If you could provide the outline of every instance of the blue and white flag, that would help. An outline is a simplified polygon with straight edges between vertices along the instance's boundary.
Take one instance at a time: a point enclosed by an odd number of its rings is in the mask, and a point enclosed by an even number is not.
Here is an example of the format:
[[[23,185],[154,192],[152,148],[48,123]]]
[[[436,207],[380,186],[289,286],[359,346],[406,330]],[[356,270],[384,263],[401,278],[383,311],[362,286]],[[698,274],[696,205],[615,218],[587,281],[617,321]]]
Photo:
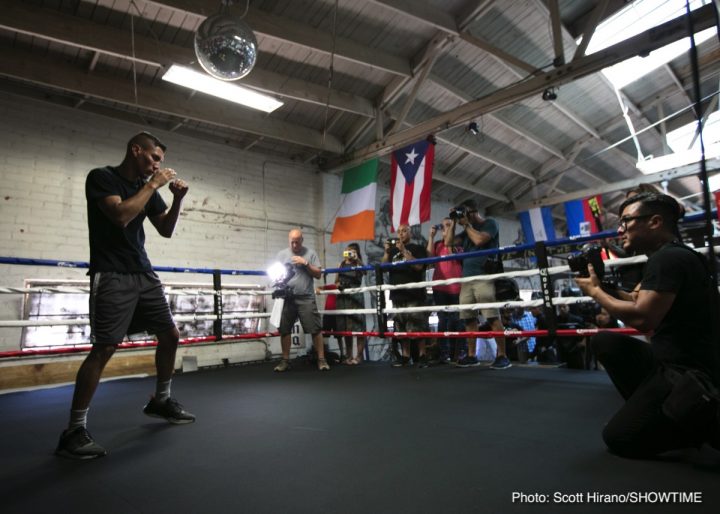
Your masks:
[[[526,243],[534,243],[540,241],[551,241],[556,239],[552,216],[550,207],[542,207],[540,208],[535,208],[520,213],[519,216]]]

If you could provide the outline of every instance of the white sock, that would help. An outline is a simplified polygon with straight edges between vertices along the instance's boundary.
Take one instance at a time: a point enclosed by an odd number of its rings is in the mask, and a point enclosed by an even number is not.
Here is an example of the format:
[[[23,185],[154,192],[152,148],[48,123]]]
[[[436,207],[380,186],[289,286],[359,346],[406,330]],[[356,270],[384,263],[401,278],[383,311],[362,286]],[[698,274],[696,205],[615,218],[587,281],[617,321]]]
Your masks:
[[[87,417],[89,408],[84,409],[76,410],[71,410],[69,423],[68,428],[73,429],[79,427],[86,427],[87,423]]]
[[[167,400],[170,396],[171,392],[171,380],[160,382],[159,380],[156,385],[156,389],[155,398],[156,401],[163,401]]]

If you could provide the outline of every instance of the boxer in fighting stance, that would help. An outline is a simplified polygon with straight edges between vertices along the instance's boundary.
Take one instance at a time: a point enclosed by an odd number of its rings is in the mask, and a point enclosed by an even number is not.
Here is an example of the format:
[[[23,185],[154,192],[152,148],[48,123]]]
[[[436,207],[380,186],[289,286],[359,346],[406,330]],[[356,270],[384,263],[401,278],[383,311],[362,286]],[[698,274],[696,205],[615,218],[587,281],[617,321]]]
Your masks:
[[[120,165],[94,169],[87,175],[86,188],[90,251],[90,316],[92,349],[78,370],[68,427],[61,435],[56,454],[73,459],[92,459],[106,455],[106,450],[92,439],[86,427],[89,406],[105,366],[126,335],[143,331],[156,335],[158,343],[155,355],[157,374],[156,391],[142,411],[147,415],[164,419],[175,424],[192,423],[196,418],[169,395],[179,334],[173,320],[158,276],[154,273],[144,247],[145,237],[143,222],[147,216],[162,237],[171,238],[189,185],[176,177],[176,171],[162,167],[166,146],[149,133],[141,132],[128,141],[125,157]],[[166,185],[174,196],[169,210],[157,190]]]

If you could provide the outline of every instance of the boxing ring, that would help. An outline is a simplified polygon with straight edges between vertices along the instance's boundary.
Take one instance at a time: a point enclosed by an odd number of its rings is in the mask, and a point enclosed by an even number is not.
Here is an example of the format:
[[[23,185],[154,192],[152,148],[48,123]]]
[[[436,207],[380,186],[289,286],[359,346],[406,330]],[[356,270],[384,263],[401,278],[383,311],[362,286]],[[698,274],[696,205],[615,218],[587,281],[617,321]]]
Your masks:
[[[51,453],[66,417],[73,386],[0,394],[0,451],[3,455],[0,482],[4,513],[65,511],[81,513],[176,512],[251,513],[304,512],[381,513],[496,512],[529,513],[566,511],[600,513],[616,508],[635,513],[710,513],[720,505],[720,490],[716,487],[720,455],[694,450],[669,455],[662,463],[620,459],[607,452],[600,436],[603,425],[623,402],[605,373],[536,366],[518,366],[503,372],[447,366],[393,369],[383,362],[370,362],[360,366],[334,366],[331,373],[318,373],[313,366],[296,366],[291,373],[274,374],[267,354],[258,363],[245,366],[216,366],[174,376],[173,391],[198,416],[196,423],[177,427],[142,416],[142,405],[155,386],[150,376],[105,382],[98,390],[91,409],[92,433],[108,449],[109,457],[86,463],[59,459]],[[222,280],[242,270],[205,270],[213,284],[165,281],[167,295],[190,298],[199,294],[212,297],[211,311],[176,315],[177,323],[209,323],[207,335],[184,338],[182,347],[193,349],[239,340],[241,345],[260,339],[265,348],[278,337],[268,326],[271,290],[261,272],[251,271],[258,283],[229,288]],[[394,333],[378,326],[364,333],[380,345],[392,338],[549,335],[551,331],[452,333]],[[49,284],[2,289],[3,297],[14,298],[43,294],[86,295],[86,284],[81,280],[71,285]],[[551,288],[553,275],[567,273],[566,266],[544,266],[540,257],[537,269],[510,271],[502,275],[522,280],[531,275]],[[5,361],[84,352],[85,345],[67,349],[41,348],[5,352]],[[561,298],[540,287],[544,298],[527,302],[494,302],[493,307],[549,305],[582,301],[579,297]],[[256,312],[232,312],[226,301],[233,294],[262,299],[263,307]],[[228,319],[257,319],[261,330],[240,334],[229,330]],[[381,301],[362,312],[378,321],[404,310],[386,308]],[[367,285],[362,291],[382,300],[393,286],[384,283]],[[7,320],[16,330],[57,320]],[[153,346],[153,341],[128,341],[122,345],[129,351]],[[422,306],[421,311],[456,310],[463,306]],[[641,261],[637,259],[606,261],[608,268]],[[366,269],[381,274],[393,264]],[[497,253],[518,252],[518,247],[502,248]],[[62,321],[83,326],[85,318]],[[556,336],[579,334],[556,329]],[[325,316],[358,312],[328,311]],[[432,281],[407,286],[432,287]],[[11,265],[37,265],[35,260]],[[583,244],[593,237],[566,243]]]
[[[617,236],[613,229],[590,236],[569,238],[547,242],[414,260],[413,264],[431,265],[445,260],[462,260],[468,257],[506,255],[534,255],[537,267],[530,269],[517,269],[498,274],[396,285],[386,284],[384,278],[386,271],[406,263],[389,263],[348,268],[328,268],[322,270],[325,277],[342,271],[361,271],[372,274],[372,284],[363,287],[317,291],[321,295],[363,294],[367,292],[372,296],[371,308],[348,310],[321,310],[322,316],[361,315],[370,316],[374,321],[375,329],[360,332],[324,331],[323,336],[363,336],[371,339],[367,347],[380,346],[387,349],[387,339],[440,338],[456,339],[472,337],[488,339],[499,337],[585,337],[604,330],[640,336],[636,330],[626,328],[604,329],[559,329],[556,324],[555,307],[559,305],[574,305],[592,302],[590,297],[559,297],[554,290],[552,277],[560,276],[571,277],[568,265],[551,266],[549,250],[560,248],[563,254],[585,244]],[[181,330],[181,346],[218,344],[224,341],[252,340],[264,344],[263,361],[278,357],[278,352],[271,352],[269,341],[280,335],[268,322],[271,308],[268,300],[275,290],[267,284],[266,272],[255,270],[172,267],[159,266],[153,269],[160,273],[212,275],[212,283],[164,282],[166,297],[212,298],[211,312],[173,312],[173,317]],[[519,330],[460,332],[397,332],[388,330],[388,318],[397,313],[416,312],[457,312],[464,310],[528,308],[542,306],[548,328],[544,330]],[[459,305],[429,305],[421,307],[401,308],[386,307],[386,291],[480,281],[494,281],[501,278],[515,280],[536,280],[541,299],[522,301],[505,301]],[[0,287],[0,296],[21,294],[24,298],[24,317],[28,317],[27,300],[34,295],[52,294],[61,295],[86,295],[89,291],[88,280],[44,281],[41,287]],[[68,346],[29,348],[0,352],[0,360],[27,357],[79,353],[89,350],[89,344],[76,344]],[[23,328],[49,326],[88,326],[89,320],[85,317],[77,319],[34,319],[0,320],[0,328]],[[9,257],[0,257],[0,265],[39,266],[80,269],[88,268],[87,262]],[[645,262],[646,256],[604,260],[605,267],[611,269]],[[297,325],[292,342],[293,356],[303,355],[308,344]],[[243,309],[228,311],[229,298],[239,295],[259,300]],[[209,333],[184,335],[183,325],[207,321],[211,326]],[[226,324],[234,320],[255,320],[255,330],[228,331]],[[228,276],[255,277],[266,284],[229,284],[222,279]],[[134,340],[121,343],[119,349],[135,349],[155,346],[153,340]],[[702,213],[686,217],[685,223],[702,219]]]

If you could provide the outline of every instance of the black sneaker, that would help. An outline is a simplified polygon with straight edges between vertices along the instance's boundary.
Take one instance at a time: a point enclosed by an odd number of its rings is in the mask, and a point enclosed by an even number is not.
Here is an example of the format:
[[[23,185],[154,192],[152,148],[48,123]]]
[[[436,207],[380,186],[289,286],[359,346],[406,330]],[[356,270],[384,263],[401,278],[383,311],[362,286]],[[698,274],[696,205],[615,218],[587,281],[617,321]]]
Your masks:
[[[105,456],[107,453],[103,447],[94,442],[86,427],[82,426],[71,429],[67,429],[62,432],[58,445],[55,451],[56,455],[68,458],[82,460],[94,459]]]
[[[143,409],[143,413],[151,417],[162,418],[173,424],[185,424],[195,422],[195,416],[184,410],[181,404],[174,399],[168,398],[164,401],[158,401],[153,396]]]
[[[410,362],[410,358],[408,357],[404,357],[404,356],[399,359],[392,362],[391,366],[397,368],[409,366]]]
[[[476,356],[465,356],[457,362],[457,366],[460,367],[470,367],[477,366],[480,364]]]
[[[429,367],[429,361],[427,357],[427,355],[423,355],[418,358],[417,365],[418,368],[425,368]]]
[[[498,356],[492,364],[490,369],[500,370],[507,369],[513,366],[507,356],[502,356]]]

